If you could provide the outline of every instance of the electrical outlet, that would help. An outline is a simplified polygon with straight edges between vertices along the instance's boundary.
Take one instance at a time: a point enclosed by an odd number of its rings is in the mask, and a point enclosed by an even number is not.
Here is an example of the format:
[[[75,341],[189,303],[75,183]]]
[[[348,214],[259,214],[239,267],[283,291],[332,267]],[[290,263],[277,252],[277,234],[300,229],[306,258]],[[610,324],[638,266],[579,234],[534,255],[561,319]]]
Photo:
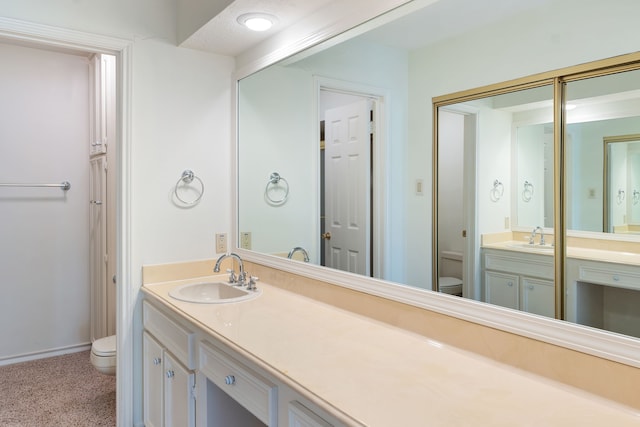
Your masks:
[[[216,236],[216,253],[223,253],[227,251],[227,238],[226,233],[217,233]]]
[[[240,235],[240,247],[244,249],[251,249],[251,232],[241,232]]]

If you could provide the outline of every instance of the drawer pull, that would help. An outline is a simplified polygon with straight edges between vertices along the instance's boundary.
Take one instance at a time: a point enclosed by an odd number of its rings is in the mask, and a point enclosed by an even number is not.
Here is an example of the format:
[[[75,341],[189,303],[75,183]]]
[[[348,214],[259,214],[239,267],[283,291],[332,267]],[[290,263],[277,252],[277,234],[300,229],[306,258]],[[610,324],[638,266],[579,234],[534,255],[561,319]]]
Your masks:
[[[153,359],[153,364],[155,365],[159,365],[161,362],[161,358],[157,357]]]
[[[227,375],[225,378],[225,384],[230,385],[235,385],[235,381],[236,381],[234,376],[232,375]]]
[[[175,376],[175,372],[172,370],[168,370],[166,373],[167,378],[171,379],[172,378]]]

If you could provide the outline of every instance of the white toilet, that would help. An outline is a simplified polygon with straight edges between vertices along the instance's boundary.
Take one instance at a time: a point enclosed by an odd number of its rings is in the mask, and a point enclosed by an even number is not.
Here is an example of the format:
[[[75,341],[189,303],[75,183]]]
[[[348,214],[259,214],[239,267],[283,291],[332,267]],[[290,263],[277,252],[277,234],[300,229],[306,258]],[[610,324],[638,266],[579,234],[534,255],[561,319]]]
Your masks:
[[[116,375],[116,336],[112,335],[94,341],[92,345],[90,359],[93,366],[102,373],[108,375]]]
[[[462,277],[463,259],[463,254],[458,252],[450,251],[442,251],[440,255],[440,272],[441,276],[438,281],[438,288],[440,292],[451,295],[462,296],[463,281],[458,277]]]
[[[462,296],[462,287],[463,283],[462,280],[454,277],[439,277],[439,292],[451,295]]]

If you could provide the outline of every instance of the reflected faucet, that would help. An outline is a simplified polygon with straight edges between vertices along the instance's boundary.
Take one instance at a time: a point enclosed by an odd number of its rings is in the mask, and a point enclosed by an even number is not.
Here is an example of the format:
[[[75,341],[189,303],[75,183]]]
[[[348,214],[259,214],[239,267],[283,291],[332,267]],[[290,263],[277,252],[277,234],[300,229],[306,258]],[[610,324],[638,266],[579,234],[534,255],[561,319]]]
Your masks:
[[[537,226],[537,227],[533,229],[531,236],[529,238],[529,244],[533,245],[536,233],[539,229],[540,232],[540,245],[544,245],[545,243],[544,233],[542,228],[539,226]]]
[[[239,265],[238,284],[240,285],[244,285],[246,277],[246,272],[245,274],[243,262],[240,256],[234,253],[227,253],[219,257],[214,267],[213,271],[217,273],[220,272],[220,264],[224,259],[229,257],[233,258],[237,260]]]
[[[302,252],[302,253],[304,257],[304,262],[309,262],[310,260],[307,251],[302,247],[294,247],[289,253],[287,257],[290,259],[291,259],[295,252]]]

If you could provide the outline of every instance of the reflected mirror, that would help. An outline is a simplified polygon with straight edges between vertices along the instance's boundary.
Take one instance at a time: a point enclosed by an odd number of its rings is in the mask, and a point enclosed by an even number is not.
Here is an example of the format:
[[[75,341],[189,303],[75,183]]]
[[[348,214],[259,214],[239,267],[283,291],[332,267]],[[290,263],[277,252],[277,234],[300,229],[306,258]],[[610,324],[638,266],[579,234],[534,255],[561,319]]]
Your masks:
[[[634,234],[640,234],[640,134],[604,137],[604,190],[604,223],[605,231],[611,233]]]

